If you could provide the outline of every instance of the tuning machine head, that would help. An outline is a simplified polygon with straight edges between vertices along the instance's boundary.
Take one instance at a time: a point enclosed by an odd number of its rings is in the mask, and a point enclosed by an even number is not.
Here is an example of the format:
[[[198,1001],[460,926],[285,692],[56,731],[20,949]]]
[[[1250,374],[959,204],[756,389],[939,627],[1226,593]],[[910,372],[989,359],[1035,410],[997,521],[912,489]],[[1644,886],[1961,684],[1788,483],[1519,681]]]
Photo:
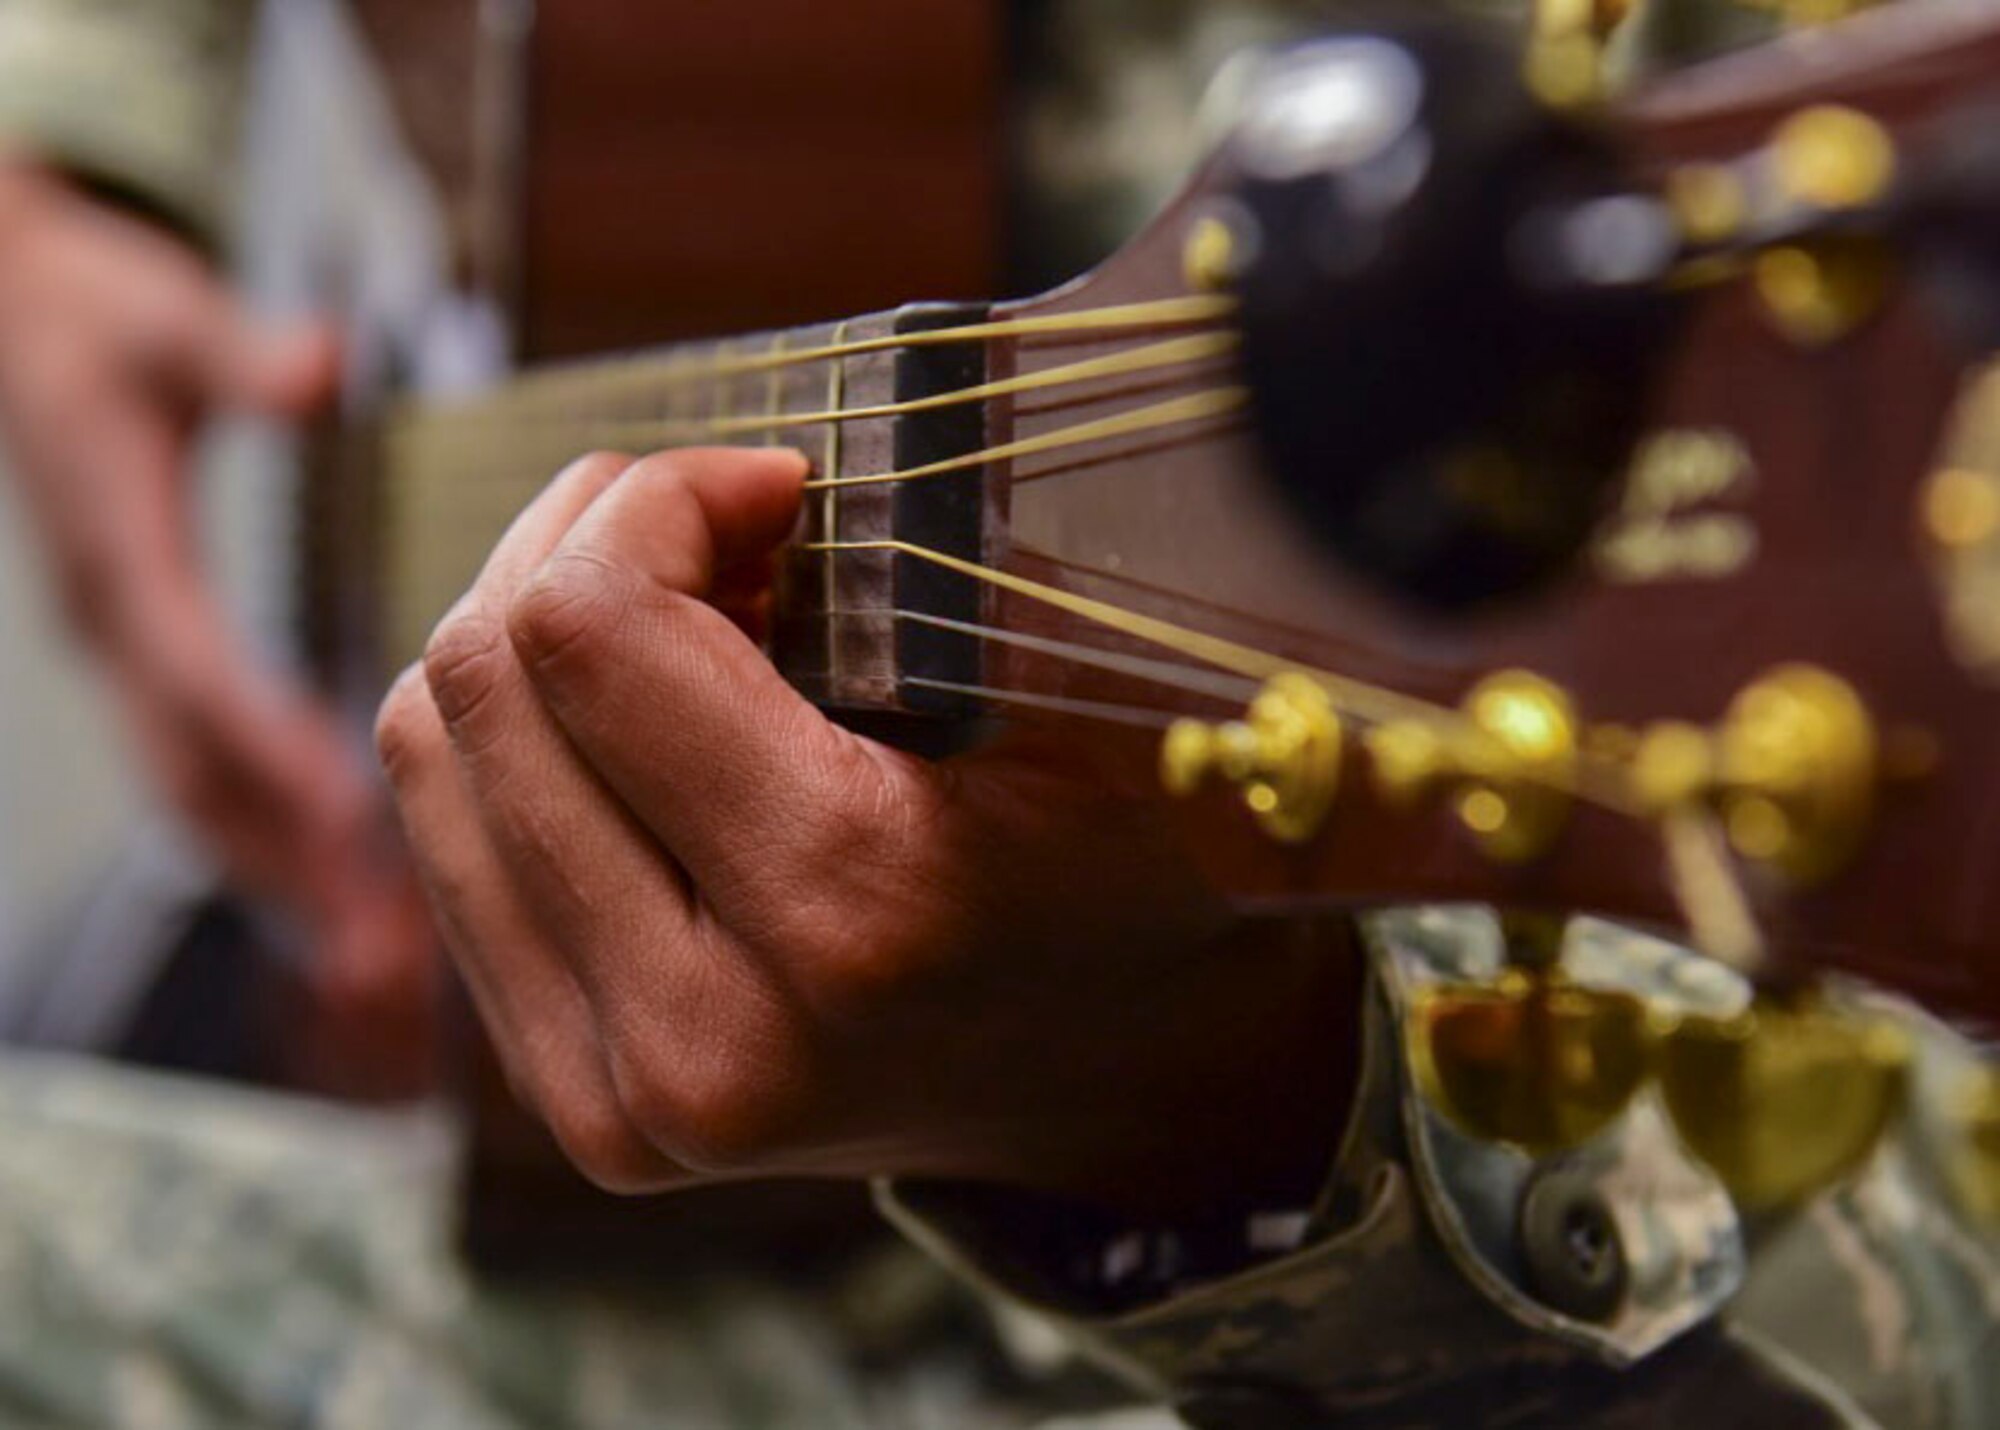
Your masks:
[[[1636,434],[1641,398],[1666,325],[1657,279],[1679,239],[1666,205],[1630,192],[1615,157],[1583,118],[1546,107],[1521,81],[1517,51],[1462,28],[1415,27],[1325,38],[1272,58],[1248,84],[1239,122],[1223,152],[1234,192],[1222,221],[1238,230],[1231,278],[1240,298],[1253,421],[1273,479],[1329,550],[1363,577],[1420,607],[1449,612],[1529,591],[1565,570],[1593,528]]]

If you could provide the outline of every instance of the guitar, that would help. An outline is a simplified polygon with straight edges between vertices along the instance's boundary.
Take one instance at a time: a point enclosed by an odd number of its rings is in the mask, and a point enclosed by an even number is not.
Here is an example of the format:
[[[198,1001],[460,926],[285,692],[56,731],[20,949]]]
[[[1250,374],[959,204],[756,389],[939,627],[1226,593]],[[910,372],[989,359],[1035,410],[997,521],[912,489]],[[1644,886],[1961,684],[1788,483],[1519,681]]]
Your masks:
[[[1532,100],[1484,46],[1447,35],[1338,37],[1267,66],[1230,138],[1158,220],[1100,269],[1049,296],[991,306],[928,306],[534,372],[477,399],[401,412],[387,438],[384,669],[410,658],[512,514],[565,460],[589,448],[784,441],[814,459],[807,513],[779,580],[773,660],[827,707],[912,721],[1076,721],[1160,743],[1183,830],[1222,886],[1251,908],[1465,899],[1683,925],[1693,868],[1739,887],[1771,969],[1843,968],[1972,1019],[2000,1012],[1993,789],[1989,495],[2000,478],[1981,449],[1983,341],[1944,306],[1980,292],[1990,171],[1962,150],[2000,63],[2000,29],[1974,16],[1874,17],[1674,75],[1601,116],[1566,116]]]
[[[1807,977],[1834,970],[1904,993],[1976,1030],[2000,1016],[2000,911],[1993,889],[2000,527],[1993,224],[2000,181],[1982,121],[2000,83],[2000,24],[1979,15],[1919,10],[1872,16],[1664,77],[1607,110],[1577,109],[1523,84],[1516,57],[1462,32],[1427,28],[1334,36],[1270,60],[1248,81],[1227,137],[1156,220],[1103,266],[1051,294],[1014,303],[930,305],[536,370],[473,398],[407,404],[386,423],[369,647],[382,678],[412,658],[512,516],[564,462],[589,449],[786,442],[813,460],[805,513],[777,578],[770,658],[801,691],[879,735],[934,749],[1019,721],[1131,746],[1159,763],[1165,815],[1216,884],[1247,910],[1292,912],[1467,899],[1518,912],[1581,910],[1680,932],[1796,1008]],[[1561,988],[1546,949],[1521,949],[1515,988],[1451,990],[1420,1018],[1425,1090],[1473,1130],[1535,1146],[1575,1094],[1551,1049],[1574,1037],[1602,1064],[1644,1010]],[[1795,1074],[1856,1076],[1856,1126],[1878,1131],[1894,1101],[1893,1078],[1865,1075],[1876,1044],[1806,1018],[1785,1025]],[[1781,1201],[1854,1158],[1856,1137],[1774,1174],[1754,1155],[1728,1181],[1753,1201]],[[1740,1141],[1731,1096],[1707,1091],[1680,1125]],[[1526,1087],[1487,1118],[1479,1086]]]

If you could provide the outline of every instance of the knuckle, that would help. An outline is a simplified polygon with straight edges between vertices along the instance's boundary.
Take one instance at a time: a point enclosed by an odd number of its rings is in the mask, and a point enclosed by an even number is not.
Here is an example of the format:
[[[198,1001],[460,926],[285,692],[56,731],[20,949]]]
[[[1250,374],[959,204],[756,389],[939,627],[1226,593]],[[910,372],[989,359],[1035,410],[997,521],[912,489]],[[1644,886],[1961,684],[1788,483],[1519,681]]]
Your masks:
[[[426,646],[422,663],[425,679],[438,711],[447,726],[456,729],[474,718],[500,688],[507,653],[499,636],[488,621],[470,611],[450,615],[437,629]]]
[[[428,700],[421,671],[411,666],[394,684],[378,712],[374,729],[374,741],[380,763],[393,782],[400,782],[425,752],[425,735],[428,725],[423,707]]]
[[[815,819],[795,875],[766,935],[777,946],[769,950],[789,971],[795,992],[822,1016],[837,1023],[867,1021],[917,997],[949,972],[975,933],[962,893],[933,875],[935,849],[926,849],[921,825],[878,807],[880,800],[858,791],[827,801]]]
[[[538,1099],[541,1112],[553,1138],[567,1159],[596,1186],[616,1194],[634,1194],[657,1189],[665,1179],[661,1159],[625,1115],[618,1103],[606,1096],[572,1090]]]
[[[681,1163],[709,1175],[767,1170],[793,1141],[801,1111],[798,1098],[788,1090],[793,1081],[776,1071],[788,1061],[763,1048],[754,1060],[743,1053],[740,1039],[729,1049],[717,1038],[701,1056],[684,1046],[671,1059],[614,1057],[614,1078],[628,1117],[653,1144],[669,1149]]]
[[[626,584],[622,572],[597,554],[581,551],[564,551],[547,560],[510,605],[507,620],[508,635],[518,656],[531,668],[543,672],[589,665],[606,645],[626,602]]]
[[[556,481],[585,480],[601,477],[615,477],[630,468],[635,459],[629,454],[610,449],[595,449],[570,462],[557,476]]]
[[[687,473],[688,454],[680,450],[669,448],[648,453],[635,462],[627,474],[627,480],[634,487],[644,487],[671,500],[679,500],[691,494]]]

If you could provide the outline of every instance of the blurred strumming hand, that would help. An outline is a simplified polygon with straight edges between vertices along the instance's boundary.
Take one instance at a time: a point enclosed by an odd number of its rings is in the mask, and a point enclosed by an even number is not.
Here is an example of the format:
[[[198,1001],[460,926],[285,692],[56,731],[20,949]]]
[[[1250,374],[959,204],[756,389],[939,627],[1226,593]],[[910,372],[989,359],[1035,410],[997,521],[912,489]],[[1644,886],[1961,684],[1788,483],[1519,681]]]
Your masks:
[[[105,674],[150,775],[240,882],[302,915],[315,943],[317,991],[354,1010],[407,1000],[427,978],[426,933],[397,862],[383,854],[376,782],[340,736],[329,715],[253,660],[212,590],[192,516],[190,454],[204,417],[223,408],[301,419],[329,400],[338,376],[334,336],[318,324],[279,330],[250,321],[202,257],[167,231],[91,197],[56,174],[22,161],[0,162],[0,438],[70,624]]]

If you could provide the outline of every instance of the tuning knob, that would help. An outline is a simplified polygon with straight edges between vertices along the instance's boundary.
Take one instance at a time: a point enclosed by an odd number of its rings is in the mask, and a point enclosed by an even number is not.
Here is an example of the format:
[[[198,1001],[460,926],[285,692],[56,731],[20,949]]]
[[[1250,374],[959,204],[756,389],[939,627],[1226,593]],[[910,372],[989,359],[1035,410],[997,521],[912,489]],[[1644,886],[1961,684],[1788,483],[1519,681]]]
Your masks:
[[[1647,376],[1669,327],[1657,280],[1679,248],[1666,205],[1630,192],[1610,151],[1578,117],[1557,114],[1529,95],[1508,48],[1465,30],[1414,28],[1323,39],[1278,56],[1254,76],[1226,153],[1236,201],[1208,219],[1232,225],[1253,421],[1272,478],[1328,549],[1353,570],[1418,606],[1450,612],[1531,590],[1565,571],[1592,529],[1636,435]]]
[[[1857,849],[1868,829],[1884,767],[1875,720],[1857,692],[1841,678],[1812,665],[1790,664],[1775,668],[1741,690],[1713,731],[1681,722],[1661,722],[1643,732],[1632,762],[1631,789],[1643,810],[1660,817],[1698,805],[1720,812],[1729,841],[1740,856],[1771,867],[1798,884],[1810,885],[1838,869]]]
[[[1324,690],[1307,675],[1288,673],[1273,677],[1252,701],[1242,720],[1213,725],[1187,718],[1173,723],[1160,749],[1160,770],[1163,787],[1178,798],[1190,796],[1216,777],[1234,786],[1264,831],[1279,842],[1296,843],[1312,838],[1330,811],[1339,781],[1343,742],[1342,724]]]
[[[1720,1177],[1744,1210],[1760,1213],[1797,1204],[1862,1164],[1904,1104],[1912,1052],[1908,1036],[1893,1023],[1848,1012],[1808,997],[1788,1003],[1768,999],[1734,1018],[1685,1017],[1661,1043],[1659,1075],[1663,1098],[1683,1142]]]

